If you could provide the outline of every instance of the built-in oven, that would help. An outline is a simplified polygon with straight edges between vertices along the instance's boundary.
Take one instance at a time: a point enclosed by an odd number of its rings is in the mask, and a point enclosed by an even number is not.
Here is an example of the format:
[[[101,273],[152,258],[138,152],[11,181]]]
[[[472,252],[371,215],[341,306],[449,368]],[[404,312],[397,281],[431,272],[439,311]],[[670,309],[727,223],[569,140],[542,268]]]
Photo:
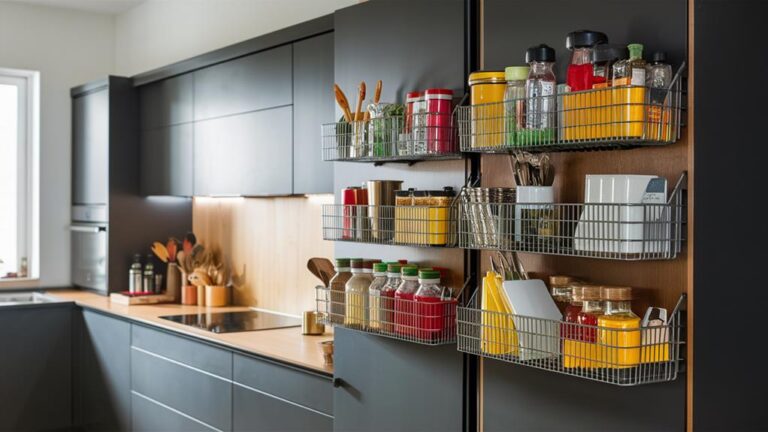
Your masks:
[[[108,227],[106,210],[96,206],[74,206],[73,211],[73,221],[69,228],[71,233],[71,265],[72,281],[74,285],[80,288],[96,291],[107,295],[108,253]]]

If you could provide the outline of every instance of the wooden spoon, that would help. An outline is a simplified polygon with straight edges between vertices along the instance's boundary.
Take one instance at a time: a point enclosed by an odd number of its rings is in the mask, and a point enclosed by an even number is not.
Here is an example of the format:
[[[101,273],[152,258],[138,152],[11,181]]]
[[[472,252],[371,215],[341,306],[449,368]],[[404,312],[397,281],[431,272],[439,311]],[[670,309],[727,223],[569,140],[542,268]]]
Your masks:
[[[366,85],[364,81],[361,81],[359,88],[358,98],[356,108],[354,120],[355,122],[362,120],[360,117],[361,114],[362,104],[366,96]]]
[[[337,84],[334,84],[334,88],[335,96],[337,103],[341,109],[345,119],[349,123],[353,122],[353,118],[350,109],[349,103],[344,93]]]
[[[376,86],[374,96],[374,101],[373,99],[374,104],[378,104],[380,101],[381,94],[382,90],[382,80],[378,80]]]

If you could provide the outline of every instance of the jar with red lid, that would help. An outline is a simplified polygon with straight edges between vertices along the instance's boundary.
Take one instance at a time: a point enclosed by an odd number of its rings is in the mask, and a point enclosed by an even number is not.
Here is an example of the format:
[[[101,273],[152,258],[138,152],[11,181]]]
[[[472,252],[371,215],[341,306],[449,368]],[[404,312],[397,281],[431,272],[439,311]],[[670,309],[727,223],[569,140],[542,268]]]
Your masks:
[[[424,96],[426,103],[426,119],[427,153],[449,153],[454,151],[453,145],[452,110],[453,91],[449,89],[444,89],[434,88],[425,91]]]

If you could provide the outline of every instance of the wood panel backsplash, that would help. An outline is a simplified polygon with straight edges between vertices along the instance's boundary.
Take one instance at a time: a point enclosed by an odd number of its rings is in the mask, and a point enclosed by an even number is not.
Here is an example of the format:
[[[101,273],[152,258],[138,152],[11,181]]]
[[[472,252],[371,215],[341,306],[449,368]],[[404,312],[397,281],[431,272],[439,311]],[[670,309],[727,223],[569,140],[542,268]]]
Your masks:
[[[248,198],[195,198],[193,206],[193,228],[198,240],[207,247],[219,247],[232,265],[233,273],[244,276],[244,283],[233,290],[233,303],[237,305],[252,306],[298,315],[305,311],[314,309],[314,287],[320,283],[306,268],[307,260],[312,257],[322,257],[333,258],[333,243],[322,240],[322,226],[321,211],[322,203],[332,202],[333,196],[318,195],[311,197]]]

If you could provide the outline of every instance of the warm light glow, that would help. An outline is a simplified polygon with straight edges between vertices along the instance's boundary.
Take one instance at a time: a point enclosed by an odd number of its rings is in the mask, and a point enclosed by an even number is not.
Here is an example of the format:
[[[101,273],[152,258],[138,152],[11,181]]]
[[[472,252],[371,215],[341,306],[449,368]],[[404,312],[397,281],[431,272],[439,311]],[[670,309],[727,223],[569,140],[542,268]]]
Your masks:
[[[245,200],[245,198],[241,196],[219,197],[197,196],[193,198],[193,204],[209,204],[225,202],[230,203],[237,202],[241,202]]]
[[[328,204],[334,204],[334,194],[314,194],[312,195],[305,195],[311,204],[319,205]]]

